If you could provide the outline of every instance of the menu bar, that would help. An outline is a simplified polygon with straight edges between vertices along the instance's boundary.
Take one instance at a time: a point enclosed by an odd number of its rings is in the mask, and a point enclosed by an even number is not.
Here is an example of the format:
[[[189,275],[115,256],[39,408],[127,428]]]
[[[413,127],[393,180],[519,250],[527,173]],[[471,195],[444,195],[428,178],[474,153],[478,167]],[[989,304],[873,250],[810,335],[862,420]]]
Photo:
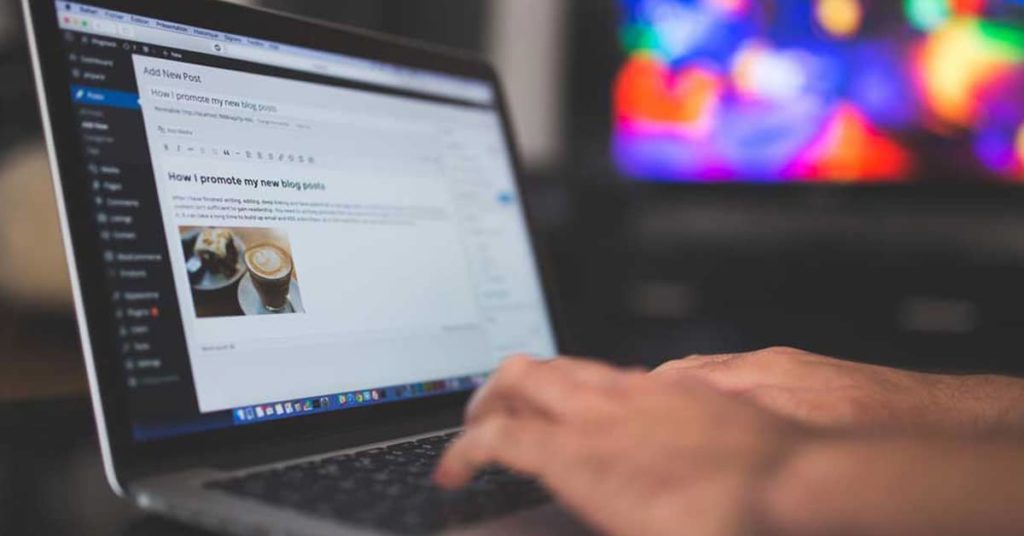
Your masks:
[[[85,166],[83,179],[87,181],[96,235],[101,248],[105,272],[105,281],[113,308],[116,349],[127,387],[136,394],[159,390],[181,381],[188,375],[182,357],[186,349],[168,342],[178,340],[173,331],[177,310],[173,297],[162,293],[172,282],[160,220],[159,203],[152,185],[151,171],[140,114],[138,95],[131,91],[132,79],[115,67],[127,63],[132,50],[123,48],[121,40],[103,38],[79,32],[66,32],[64,42],[70,78],[74,81],[69,96],[72,103]]]
[[[495,102],[492,86],[484,81],[407,67],[334,53],[299,47],[123,13],[72,2],[56,1],[59,23],[62,29],[110,37],[115,37],[268,65],[395,89],[460,100],[480,105],[491,105]]]

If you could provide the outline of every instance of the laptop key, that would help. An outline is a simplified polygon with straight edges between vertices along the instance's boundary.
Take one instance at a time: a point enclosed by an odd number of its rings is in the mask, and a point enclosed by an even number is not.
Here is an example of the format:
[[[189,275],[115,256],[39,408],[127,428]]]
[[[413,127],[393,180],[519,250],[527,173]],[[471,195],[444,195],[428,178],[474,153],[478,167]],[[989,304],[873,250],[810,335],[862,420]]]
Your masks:
[[[463,490],[447,491],[435,487],[431,478],[436,461],[455,434],[446,434],[350,454],[252,473],[207,484],[208,488],[353,524],[402,533],[430,533],[492,519],[544,504],[550,500],[546,492],[534,482],[500,469],[487,469]]]

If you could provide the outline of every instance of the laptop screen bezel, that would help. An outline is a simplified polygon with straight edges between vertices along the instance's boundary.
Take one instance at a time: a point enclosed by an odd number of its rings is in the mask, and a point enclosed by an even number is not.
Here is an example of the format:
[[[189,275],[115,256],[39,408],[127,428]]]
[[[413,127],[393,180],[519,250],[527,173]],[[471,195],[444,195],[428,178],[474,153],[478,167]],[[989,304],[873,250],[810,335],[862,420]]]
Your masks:
[[[100,246],[91,228],[91,217],[84,204],[73,201],[88,195],[84,181],[66,180],[81,175],[84,168],[74,127],[72,104],[67,95],[70,82],[62,52],[54,0],[25,0],[30,12],[48,118],[59,182],[66,203],[59,208],[66,214],[73,261],[80,283],[79,312],[90,340],[87,354],[95,368],[94,400],[99,402],[105,422],[106,439],[118,481],[123,484],[165,468],[185,466],[208,459],[213,452],[237,452],[282,442],[312,441],[381,429],[398,438],[405,432],[419,433],[417,423],[436,422],[435,426],[458,425],[457,416],[471,393],[462,393],[283,420],[255,426],[233,427],[144,443],[134,441],[126,405],[127,389],[122,383],[116,360],[103,358],[115,354],[112,304],[93,282],[103,280]],[[512,132],[505,98],[492,66],[476,57],[363,31],[214,0],[176,0],[172,2],[140,2],[136,0],[86,0],[90,5],[224,32],[482,80],[493,87],[519,189],[523,191],[522,169]],[[525,208],[534,254],[544,289],[547,309],[559,349],[559,317],[554,307],[549,263],[543,261],[534,216]]]

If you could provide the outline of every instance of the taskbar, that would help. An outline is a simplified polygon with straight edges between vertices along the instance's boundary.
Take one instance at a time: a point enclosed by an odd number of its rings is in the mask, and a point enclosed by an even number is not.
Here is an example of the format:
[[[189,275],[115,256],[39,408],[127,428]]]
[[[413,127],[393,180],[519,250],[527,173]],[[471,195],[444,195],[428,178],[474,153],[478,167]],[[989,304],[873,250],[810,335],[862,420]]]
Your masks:
[[[328,395],[267,403],[233,409],[231,413],[235,425],[248,425],[295,417],[377,405],[469,391],[477,388],[486,381],[488,375],[483,374],[457,378],[353,391]]]

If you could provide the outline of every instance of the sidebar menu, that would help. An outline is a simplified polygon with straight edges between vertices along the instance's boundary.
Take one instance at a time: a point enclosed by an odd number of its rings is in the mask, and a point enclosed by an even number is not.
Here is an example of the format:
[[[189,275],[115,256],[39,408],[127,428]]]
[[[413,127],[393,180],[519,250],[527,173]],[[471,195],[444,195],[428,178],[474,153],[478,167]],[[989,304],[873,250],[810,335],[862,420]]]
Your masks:
[[[132,401],[131,406],[135,422],[165,422],[169,419],[184,418],[181,408],[192,408],[191,417],[198,411],[189,371],[186,346],[168,256],[158,197],[147,145],[132,61],[132,54],[168,55],[168,51],[117,39],[66,31],[64,37],[71,82],[71,96],[85,167],[84,180],[88,181],[91,208],[94,215],[106,278],[105,284],[113,306],[117,358]]]

